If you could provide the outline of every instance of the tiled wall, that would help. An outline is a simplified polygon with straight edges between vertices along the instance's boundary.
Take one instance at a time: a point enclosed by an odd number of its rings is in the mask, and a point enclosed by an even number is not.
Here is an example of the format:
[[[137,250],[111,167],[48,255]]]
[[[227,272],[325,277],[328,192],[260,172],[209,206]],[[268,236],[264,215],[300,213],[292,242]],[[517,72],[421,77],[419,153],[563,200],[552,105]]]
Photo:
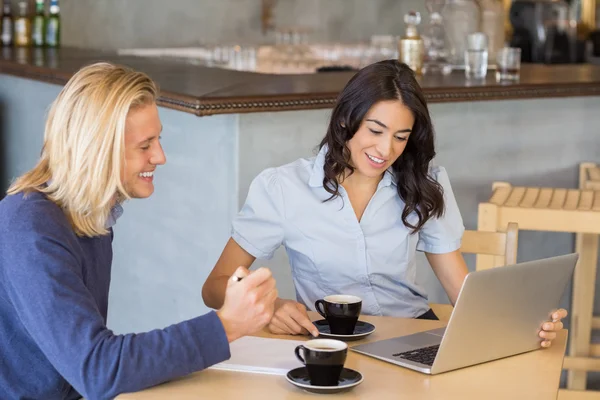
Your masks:
[[[194,46],[200,43],[258,43],[273,40],[273,36],[264,36],[261,31],[261,0],[62,0],[63,26],[63,44],[70,46],[113,49],[118,48]],[[353,41],[367,39],[374,34],[400,34],[403,29],[403,14],[412,9],[425,12],[424,2],[420,0],[278,0],[274,9],[276,26],[300,25],[312,28],[314,32],[312,39],[322,41]]]

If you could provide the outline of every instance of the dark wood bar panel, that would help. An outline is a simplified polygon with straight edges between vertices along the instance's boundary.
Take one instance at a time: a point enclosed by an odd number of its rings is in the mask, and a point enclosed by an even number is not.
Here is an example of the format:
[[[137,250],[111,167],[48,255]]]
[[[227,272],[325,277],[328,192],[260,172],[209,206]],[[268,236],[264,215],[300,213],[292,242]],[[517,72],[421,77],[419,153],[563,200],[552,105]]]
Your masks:
[[[160,105],[200,116],[220,114],[234,114],[258,112],[321,109],[331,108],[338,93],[352,76],[354,72],[332,72],[298,75],[263,74],[205,67],[163,59],[119,55],[114,52],[68,48],[54,49],[36,49],[4,48],[0,60],[0,73],[62,85],[82,66],[98,61],[107,61],[125,65],[148,73],[161,87]],[[600,66],[588,65],[541,65],[523,64],[521,70],[521,80],[515,83],[501,84],[496,82],[493,71],[489,71],[485,81],[468,81],[460,70],[446,76],[424,76],[419,79],[429,102],[434,103],[561,97],[593,96],[600,95]]]

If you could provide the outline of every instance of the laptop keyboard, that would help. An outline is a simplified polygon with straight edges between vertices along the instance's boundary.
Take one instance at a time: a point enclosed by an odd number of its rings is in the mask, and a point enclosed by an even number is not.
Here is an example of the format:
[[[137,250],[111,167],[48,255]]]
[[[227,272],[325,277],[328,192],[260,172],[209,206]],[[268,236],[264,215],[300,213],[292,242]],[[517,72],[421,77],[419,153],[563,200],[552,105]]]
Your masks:
[[[420,363],[425,365],[432,366],[439,348],[439,344],[437,345],[431,346],[409,351],[400,353],[393,354],[394,357],[399,357],[403,359],[412,361]]]

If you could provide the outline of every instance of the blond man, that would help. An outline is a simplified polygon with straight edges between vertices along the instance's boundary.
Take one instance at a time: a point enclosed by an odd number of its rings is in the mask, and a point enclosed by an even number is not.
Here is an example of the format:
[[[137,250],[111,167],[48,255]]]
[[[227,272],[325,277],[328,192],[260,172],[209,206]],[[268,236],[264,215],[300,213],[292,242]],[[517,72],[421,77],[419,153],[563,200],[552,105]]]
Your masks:
[[[90,399],[114,398],[118,393],[136,391],[205,368],[229,358],[229,342],[260,329],[271,319],[277,293],[274,279],[266,268],[250,273],[242,267],[236,271],[236,276],[247,276],[242,280],[232,279],[228,285],[225,303],[220,310],[159,330],[138,334],[116,335],[106,327],[111,266],[113,225],[122,212],[121,204],[129,198],[148,198],[154,191],[154,170],[167,161],[158,137],[162,129],[156,104],[157,88],[150,78],[142,73],[105,63],[99,63],[84,68],[74,75],[51,106],[45,127],[44,144],[38,165],[15,181],[0,204],[0,380],[0,398],[74,399],[83,396]]]

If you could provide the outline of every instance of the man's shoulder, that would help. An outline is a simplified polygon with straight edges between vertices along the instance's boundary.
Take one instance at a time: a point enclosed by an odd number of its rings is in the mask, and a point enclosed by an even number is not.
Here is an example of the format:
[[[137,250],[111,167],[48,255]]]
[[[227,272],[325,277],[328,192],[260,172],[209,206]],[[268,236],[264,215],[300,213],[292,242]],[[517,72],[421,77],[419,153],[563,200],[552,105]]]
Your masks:
[[[53,226],[58,229],[68,225],[67,219],[62,210],[42,193],[35,191],[25,193],[22,192],[6,196],[0,203],[0,233],[5,233],[16,230],[33,230],[41,225],[49,226]]]

